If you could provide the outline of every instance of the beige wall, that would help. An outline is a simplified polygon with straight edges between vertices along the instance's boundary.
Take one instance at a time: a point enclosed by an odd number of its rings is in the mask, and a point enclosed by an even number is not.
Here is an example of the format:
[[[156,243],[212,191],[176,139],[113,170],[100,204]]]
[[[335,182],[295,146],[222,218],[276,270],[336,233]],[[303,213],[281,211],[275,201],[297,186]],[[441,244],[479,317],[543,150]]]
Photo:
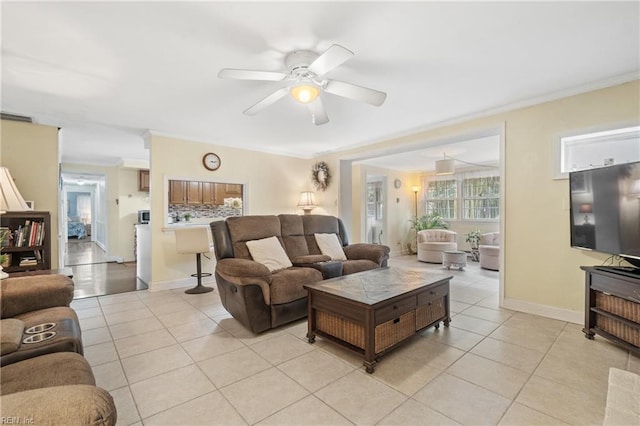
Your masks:
[[[51,268],[58,268],[58,216],[59,194],[58,186],[59,178],[59,168],[58,131],[56,127],[2,120],[0,136],[0,164],[8,168],[16,184],[24,199],[34,201],[36,210],[51,212],[51,222],[50,237],[51,243]]]
[[[409,146],[421,141],[438,140],[460,135],[476,133],[484,129],[505,128],[502,181],[505,189],[504,208],[502,215],[504,230],[504,247],[503,283],[505,306],[579,322],[582,316],[584,299],[584,278],[579,266],[599,264],[607,255],[586,252],[570,248],[569,239],[568,180],[553,180],[554,146],[559,135],[570,132],[617,125],[626,125],[640,122],[640,85],[637,80],[625,84],[451,125],[328,156],[323,159],[338,172],[340,158],[353,158],[367,151],[378,151],[391,146]],[[356,194],[359,189],[358,173],[354,172],[352,185]],[[361,228],[360,216],[354,212],[353,229]],[[337,197],[338,184],[327,190]]]
[[[303,213],[296,206],[301,191],[312,190],[310,179],[312,161],[250,151],[160,136],[153,135],[149,138],[151,157],[150,163],[152,251],[152,272],[150,289],[154,290],[189,284],[193,280],[185,281],[185,277],[195,272],[195,256],[179,254],[175,252],[175,238],[172,231],[164,230],[164,215],[167,203],[166,178],[183,178],[204,181],[211,180],[245,184],[245,214],[260,214]],[[202,166],[202,156],[208,152],[215,152],[221,157],[221,167],[212,173]],[[313,213],[327,213],[334,199],[317,192],[316,199],[319,206]],[[203,271],[213,272],[214,262],[203,258]]]

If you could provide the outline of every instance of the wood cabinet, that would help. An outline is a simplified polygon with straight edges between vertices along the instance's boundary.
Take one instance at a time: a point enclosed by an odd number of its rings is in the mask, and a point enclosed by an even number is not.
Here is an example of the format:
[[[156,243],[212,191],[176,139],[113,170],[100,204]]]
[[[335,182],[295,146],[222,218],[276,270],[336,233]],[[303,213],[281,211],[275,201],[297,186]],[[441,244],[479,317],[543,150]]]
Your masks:
[[[24,211],[26,212],[8,212],[0,215],[0,225],[5,228],[12,234],[13,238],[7,241],[8,246],[2,247],[2,253],[11,256],[7,266],[3,268],[6,273],[51,269],[51,241],[50,212]]]
[[[612,267],[584,267],[580,268],[585,271],[585,324],[583,331],[588,339],[594,339],[595,333],[640,355],[640,275],[636,275],[630,270]]]
[[[173,180],[169,180],[169,204],[183,204],[224,205],[224,198],[242,198],[243,184],[231,184],[208,182]]]
[[[138,175],[138,187],[139,191],[144,192],[149,192],[150,186],[150,177],[149,170],[139,170]]]

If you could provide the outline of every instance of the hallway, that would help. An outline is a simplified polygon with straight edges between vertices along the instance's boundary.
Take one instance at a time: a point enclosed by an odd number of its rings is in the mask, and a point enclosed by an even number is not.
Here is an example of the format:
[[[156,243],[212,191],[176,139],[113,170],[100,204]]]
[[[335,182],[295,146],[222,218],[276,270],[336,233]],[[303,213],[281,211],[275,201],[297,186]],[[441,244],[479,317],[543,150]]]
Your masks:
[[[108,261],[105,251],[99,247],[96,243],[87,239],[69,239],[67,245],[67,254],[64,261],[66,266],[70,266],[105,263]]]

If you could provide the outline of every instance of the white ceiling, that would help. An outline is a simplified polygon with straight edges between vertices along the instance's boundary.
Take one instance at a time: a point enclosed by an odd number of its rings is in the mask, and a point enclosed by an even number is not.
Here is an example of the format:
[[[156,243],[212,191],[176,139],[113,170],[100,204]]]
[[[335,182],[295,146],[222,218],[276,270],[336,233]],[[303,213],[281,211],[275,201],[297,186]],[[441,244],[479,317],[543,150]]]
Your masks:
[[[146,130],[212,143],[308,158],[405,134],[489,110],[638,78],[640,55],[640,2],[413,2],[409,3],[361,2],[2,2],[2,111],[30,116],[37,122],[63,127],[63,161],[117,164],[122,161],[148,159],[141,136]],[[388,92],[387,101],[379,108],[324,93],[323,99],[331,121],[323,126],[313,126],[308,111],[287,97],[253,118],[241,112],[278,88],[284,83],[222,80],[215,77],[223,67],[283,71],[286,53],[300,48],[322,52],[335,42],[355,52],[355,56],[326,76]]]

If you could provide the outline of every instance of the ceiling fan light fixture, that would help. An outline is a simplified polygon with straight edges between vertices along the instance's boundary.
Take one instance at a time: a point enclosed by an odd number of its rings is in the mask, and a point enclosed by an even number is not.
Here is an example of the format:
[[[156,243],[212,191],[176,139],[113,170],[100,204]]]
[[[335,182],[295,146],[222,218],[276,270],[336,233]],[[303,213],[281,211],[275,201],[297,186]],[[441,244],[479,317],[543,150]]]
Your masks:
[[[302,84],[291,87],[290,92],[291,96],[297,101],[304,104],[308,104],[312,102],[319,96],[320,92],[316,86]]]

